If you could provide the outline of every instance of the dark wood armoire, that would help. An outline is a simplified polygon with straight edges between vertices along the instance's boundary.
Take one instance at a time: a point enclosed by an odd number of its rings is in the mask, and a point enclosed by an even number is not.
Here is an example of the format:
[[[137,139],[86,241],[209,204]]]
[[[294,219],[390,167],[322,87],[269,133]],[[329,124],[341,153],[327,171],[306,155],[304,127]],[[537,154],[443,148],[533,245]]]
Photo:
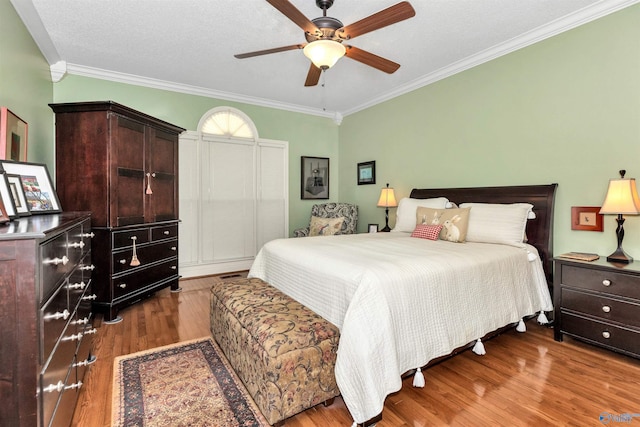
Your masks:
[[[119,321],[118,310],[144,298],[163,288],[170,286],[172,291],[179,291],[178,256],[178,136],[184,129],[112,101],[49,104],[55,113],[56,141],[56,190],[63,210],[91,210],[94,235],[92,242],[95,270],[94,275],[95,311],[102,312],[106,323]]]

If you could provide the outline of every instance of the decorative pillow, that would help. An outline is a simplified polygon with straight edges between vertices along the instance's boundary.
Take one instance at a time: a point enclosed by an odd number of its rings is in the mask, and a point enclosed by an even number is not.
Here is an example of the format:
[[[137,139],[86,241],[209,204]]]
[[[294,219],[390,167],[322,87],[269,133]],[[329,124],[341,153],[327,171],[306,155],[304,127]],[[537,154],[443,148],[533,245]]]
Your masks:
[[[342,227],[345,217],[327,218],[323,218],[312,216],[310,223],[310,227],[309,236],[319,236],[334,235],[339,233]]]
[[[396,213],[396,222],[392,232],[405,232],[412,233],[418,223],[416,221],[416,211],[418,207],[427,207],[437,209],[445,209],[449,200],[444,197],[424,199],[402,198],[399,202]]]
[[[416,213],[416,221],[418,224],[437,225],[443,225],[439,235],[439,239],[454,242],[464,242],[467,234],[467,229],[468,225],[470,208],[433,209],[424,207],[418,207]]]
[[[474,203],[462,203],[460,207],[472,207],[471,211],[467,235],[467,241],[473,242],[494,243],[510,245],[518,247],[524,247],[525,230],[529,213],[532,212],[533,205],[526,203],[502,204]]]
[[[431,240],[438,240],[441,231],[443,227],[443,225],[418,224],[410,236],[420,238]]]

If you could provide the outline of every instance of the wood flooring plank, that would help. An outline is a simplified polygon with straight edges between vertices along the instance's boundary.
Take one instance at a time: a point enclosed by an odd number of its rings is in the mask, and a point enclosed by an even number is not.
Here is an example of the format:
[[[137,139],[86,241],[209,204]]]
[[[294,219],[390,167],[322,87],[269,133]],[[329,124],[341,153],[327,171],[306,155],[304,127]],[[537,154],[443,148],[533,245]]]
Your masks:
[[[491,425],[504,426],[562,425],[571,426],[603,426],[598,417],[603,411],[615,415],[640,412],[640,361],[568,338],[562,344],[553,340],[553,329],[540,326],[532,320],[527,323],[528,332],[520,333],[510,330],[484,343],[488,353],[481,357],[468,350],[424,370],[426,384],[425,388],[412,388],[412,375],[404,379],[402,389],[387,398],[381,420],[376,427],[406,427]],[[95,339],[94,351],[98,358],[88,371],[79,398],[72,425],[83,427],[109,426],[111,418],[111,400],[114,357],[178,342],[210,336],[209,310],[210,286],[221,277],[206,277],[181,281],[182,292],[171,293],[168,288],[143,301],[120,311],[122,322],[109,325],[102,323],[100,315],[93,324],[99,329]],[[353,420],[340,397],[330,407],[319,405],[287,420],[285,426],[295,427],[330,426],[350,426]]]

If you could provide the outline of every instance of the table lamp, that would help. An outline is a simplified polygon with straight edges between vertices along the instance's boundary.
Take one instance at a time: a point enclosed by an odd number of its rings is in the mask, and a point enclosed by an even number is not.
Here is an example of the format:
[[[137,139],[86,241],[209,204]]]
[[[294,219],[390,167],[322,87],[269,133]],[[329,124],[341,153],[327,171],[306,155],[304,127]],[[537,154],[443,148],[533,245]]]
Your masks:
[[[395,196],[393,188],[389,188],[389,184],[387,183],[385,188],[382,189],[377,205],[379,207],[385,207],[385,227],[379,231],[384,232],[388,232],[391,230],[388,224],[389,216],[389,208],[398,206]]]
[[[638,195],[634,178],[626,179],[624,177],[626,170],[620,170],[620,179],[611,179],[608,188],[604,202],[599,212],[601,214],[617,214],[617,227],[616,231],[618,248],[614,252],[607,257],[607,261],[615,263],[629,263],[633,261],[633,258],[626,254],[622,247],[622,243],[624,236],[623,224],[625,220],[624,215],[636,215],[640,214],[640,198]]]

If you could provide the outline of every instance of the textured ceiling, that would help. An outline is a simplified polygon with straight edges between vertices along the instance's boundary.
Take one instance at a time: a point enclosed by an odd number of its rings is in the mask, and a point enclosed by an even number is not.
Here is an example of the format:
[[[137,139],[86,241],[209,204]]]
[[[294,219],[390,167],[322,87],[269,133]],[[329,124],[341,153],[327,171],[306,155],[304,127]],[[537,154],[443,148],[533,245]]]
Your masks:
[[[352,39],[349,44],[399,63],[401,69],[390,75],[344,57],[322,76],[317,87],[303,87],[310,62],[299,49],[246,59],[235,59],[235,54],[305,42],[303,31],[264,0],[10,0],[51,66],[64,72],[114,80],[328,116],[349,114],[605,15],[636,3],[640,0],[409,0],[416,11],[415,17]],[[394,4],[398,0],[336,0],[326,15],[337,18],[347,25]],[[290,0],[310,20],[323,14],[313,0]]]

